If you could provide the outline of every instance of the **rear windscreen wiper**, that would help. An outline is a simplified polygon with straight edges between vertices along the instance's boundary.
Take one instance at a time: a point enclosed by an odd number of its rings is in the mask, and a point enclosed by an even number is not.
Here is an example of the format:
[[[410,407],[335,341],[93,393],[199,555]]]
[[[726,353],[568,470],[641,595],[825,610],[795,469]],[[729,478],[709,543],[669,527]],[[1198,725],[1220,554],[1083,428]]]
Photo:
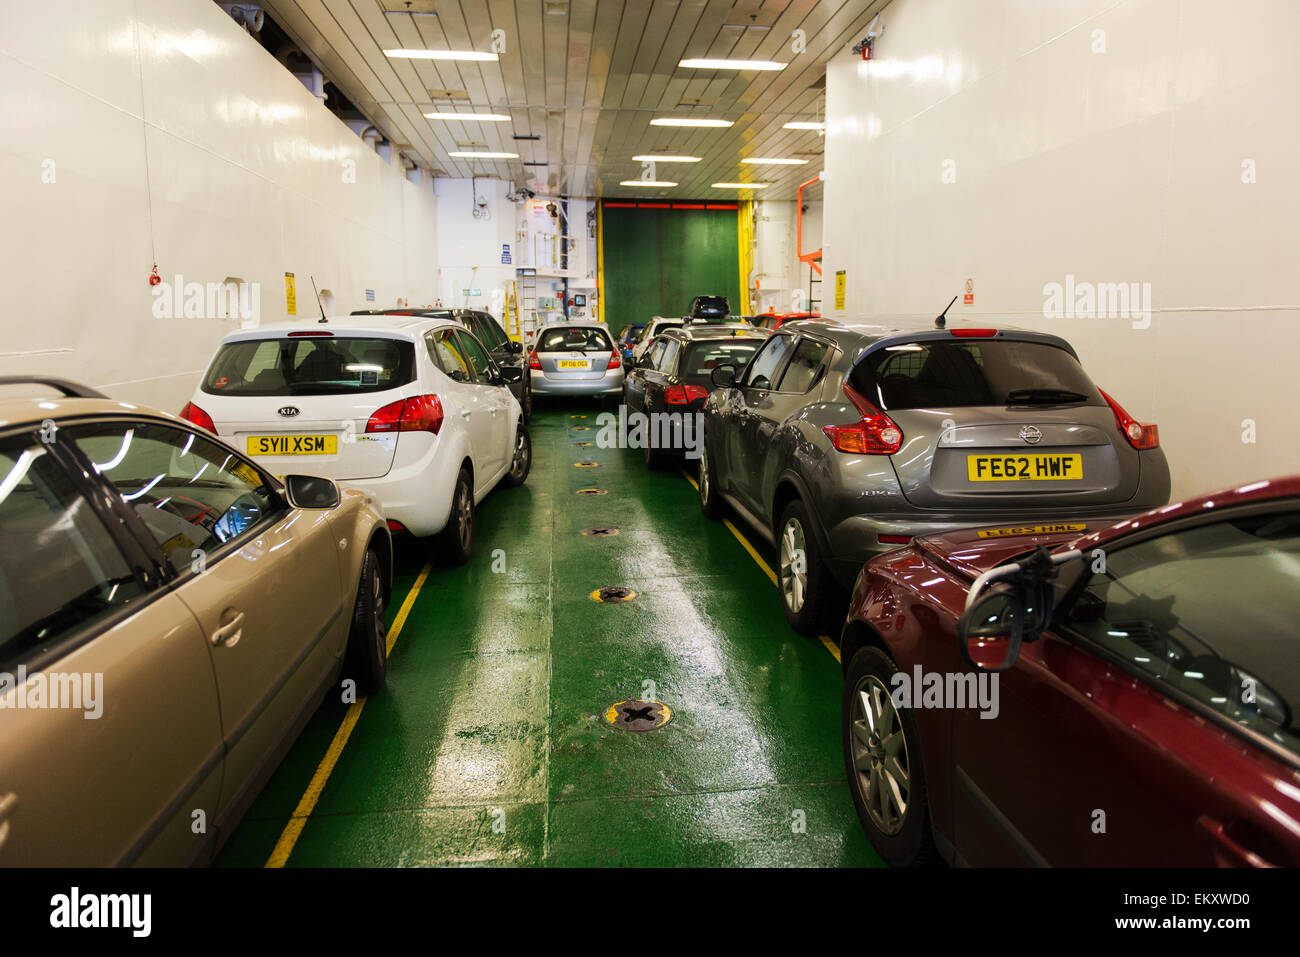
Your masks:
[[[1028,388],[1009,391],[1006,397],[1006,405],[1021,404],[1044,403],[1049,404],[1083,402],[1089,398],[1085,395],[1074,391],[1061,389],[1047,388]]]

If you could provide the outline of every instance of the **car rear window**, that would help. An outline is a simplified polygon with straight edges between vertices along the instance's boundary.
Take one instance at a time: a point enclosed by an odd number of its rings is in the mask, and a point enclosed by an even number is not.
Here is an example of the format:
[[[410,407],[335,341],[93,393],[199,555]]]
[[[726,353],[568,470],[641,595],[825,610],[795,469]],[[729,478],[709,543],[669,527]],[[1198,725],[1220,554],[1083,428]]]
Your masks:
[[[559,352],[610,351],[613,347],[608,335],[603,329],[580,327],[552,327],[542,331],[539,337],[537,348],[537,352]]]
[[[1062,403],[1104,405],[1104,400],[1077,360],[1065,350],[1049,344],[1006,339],[962,340],[939,339],[889,345],[866,354],[852,370],[849,381],[854,388],[884,409],[896,409]],[[1074,393],[1084,398],[1075,400],[1064,393]]]
[[[414,377],[414,345],[407,341],[377,337],[328,336],[287,337],[243,340],[223,344],[211,364],[202,385],[203,392],[226,396],[277,396],[331,394],[356,394],[385,391],[409,383]]]
[[[690,344],[683,355],[681,363],[681,375],[688,381],[698,380],[702,382],[711,380],[712,370],[718,366],[729,364],[740,370],[746,366],[754,353],[766,340],[755,339],[721,339],[716,341],[702,340]]]

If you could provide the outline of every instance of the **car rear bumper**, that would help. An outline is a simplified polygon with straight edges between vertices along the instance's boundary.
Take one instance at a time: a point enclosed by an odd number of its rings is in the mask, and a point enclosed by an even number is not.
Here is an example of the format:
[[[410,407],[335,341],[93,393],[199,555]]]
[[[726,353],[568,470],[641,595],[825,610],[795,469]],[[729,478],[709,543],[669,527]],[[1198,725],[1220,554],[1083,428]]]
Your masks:
[[[622,393],[625,377],[622,367],[617,367],[607,371],[605,375],[599,378],[580,379],[550,378],[534,370],[531,379],[531,386],[534,396],[592,396]]]
[[[413,461],[408,461],[400,444],[394,465],[387,475],[371,479],[341,479],[338,484],[345,488],[355,488],[372,494],[380,505],[386,520],[398,522],[413,535],[421,537],[436,534],[444,528],[450,513],[452,496],[461,462],[453,456],[439,457],[437,453],[441,435],[436,437]]]

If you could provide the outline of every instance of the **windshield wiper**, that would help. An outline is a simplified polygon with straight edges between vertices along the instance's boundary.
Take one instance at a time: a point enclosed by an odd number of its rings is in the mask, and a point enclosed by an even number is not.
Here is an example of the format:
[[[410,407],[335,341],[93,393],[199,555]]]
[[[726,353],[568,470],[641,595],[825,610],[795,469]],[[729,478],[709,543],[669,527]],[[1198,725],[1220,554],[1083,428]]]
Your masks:
[[[1009,391],[1006,397],[1006,405],[1021,404],[1033,404],[1038,403],[1051,404],[1084,402],[1088,399],[1086,395],[1069,390],[1050,388],[1028,388]]]

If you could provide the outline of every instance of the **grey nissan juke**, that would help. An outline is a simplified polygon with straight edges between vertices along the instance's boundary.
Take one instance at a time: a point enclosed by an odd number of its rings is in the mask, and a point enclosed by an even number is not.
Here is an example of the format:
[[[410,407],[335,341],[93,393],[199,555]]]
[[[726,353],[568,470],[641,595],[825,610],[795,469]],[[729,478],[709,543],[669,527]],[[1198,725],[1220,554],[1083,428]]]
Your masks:
[[[704,439],[698,480],[702,512],[714,518],[725,500],[779,551],[779,582],[785,614],[794,629],[812,635],[829,626],[839,606],[830,597],[836,585],[850,587],[867,559],[918,537],[964,527],[1119,519],[1168,503],[1171,475],[1154,425],[1141,424],[1089,379],[1070,344],[1055,335],[1009,328],[944,327],[937,321],[880,325],[854,321],[805,320],[785,324],[742,369],[724,365],[713,369],[714,389],[704,407]]]

